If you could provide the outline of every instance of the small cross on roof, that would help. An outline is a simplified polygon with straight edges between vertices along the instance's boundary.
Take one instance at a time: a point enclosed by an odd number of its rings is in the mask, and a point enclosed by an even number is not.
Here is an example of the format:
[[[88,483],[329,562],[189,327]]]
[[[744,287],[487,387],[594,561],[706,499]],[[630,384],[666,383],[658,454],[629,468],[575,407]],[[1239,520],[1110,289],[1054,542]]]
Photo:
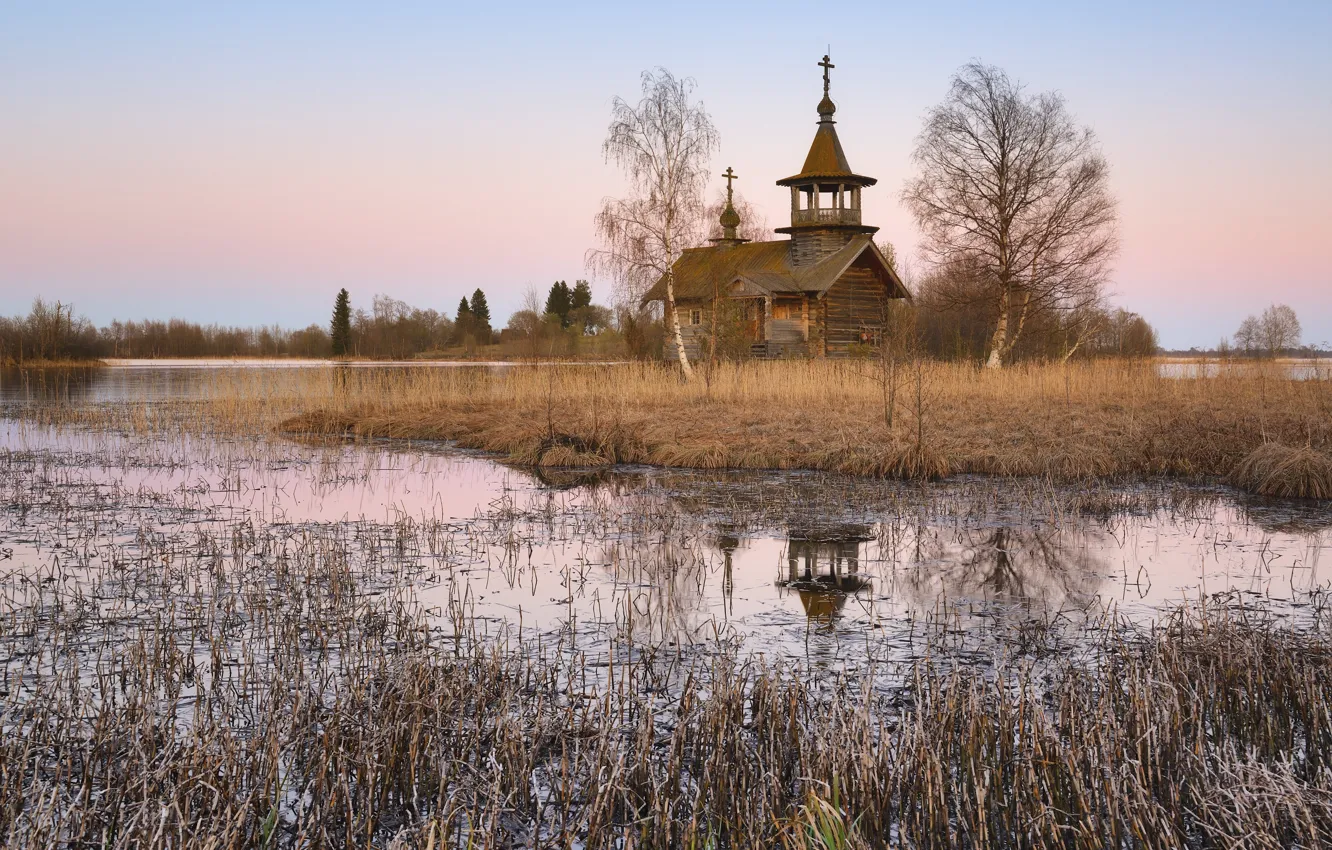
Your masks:
[[[825,95],[829,92],[830,77],[828,72],[836,66],[831,62],[829,55],[825,54],[821,62],[817,63],[823,69],[824,85]]]

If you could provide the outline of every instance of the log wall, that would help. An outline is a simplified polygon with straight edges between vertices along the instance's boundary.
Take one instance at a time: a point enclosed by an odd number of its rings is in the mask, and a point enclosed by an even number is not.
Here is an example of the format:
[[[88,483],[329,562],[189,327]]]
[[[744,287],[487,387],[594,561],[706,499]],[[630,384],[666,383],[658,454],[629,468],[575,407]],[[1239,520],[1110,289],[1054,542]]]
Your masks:
[[[677,313],[680,319],[680,328],[687,355],[694,362],[705,357],[711,333],[712,304],[710,299],[705,301],[677,300]],[[746,333],[756,341],[762,341],[772,332],[774,324],[781,326],[777,332],[783,344],[804,346],[804,333],[800,332],[798,340],[790,337],[790,322],[786,320],[773,320],[769,315],[771,308],[770,304],[764,307],[755,298],[749,318],[740,318],[744,324]],[[674,361],[678,356],[670,324],[667,320],[663,344],[663,358]],[[700,324],[692,324],[692,311],[699,311]],[[798,319],[794,324],[798,327],[802,324]],[[724,321],[728,315],[723,311]]]
[[[847,356],[852,345],[861,343],[861,333],[867,330],[881,332],[883,308],[887,290],[874,271],[857,265],[849,268],[827,292],[824,297],[824,320],[823,333],[824,353],[830,357]]]
[[[812,229],[800,229],[793,232],[791,238],[791,255],[792,263],[797,266],[810,265],[827,257],[844,247],[856,234],[851,231]]]

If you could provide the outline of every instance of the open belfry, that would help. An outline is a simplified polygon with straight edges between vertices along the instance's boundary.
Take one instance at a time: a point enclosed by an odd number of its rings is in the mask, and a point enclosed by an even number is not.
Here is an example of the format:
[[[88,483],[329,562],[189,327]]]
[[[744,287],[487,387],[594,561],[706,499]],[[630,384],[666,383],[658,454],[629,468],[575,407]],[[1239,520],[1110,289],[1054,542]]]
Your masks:
[[[818,64],[823,70],[823,96],[817,108],[819,118],[813,140],[800,173],[775,181],[790,190],[790,224],[775,231],[790,238],[770,241],[748,241],[737,236],[741,220],[732,202],[732,181],[739,176],[729,167],[723,175],[727,180],[727,201],[720,218],[723,234],[709,246],[685,250],[672,268],[676,312],[689,356],[700,357],[714,332],[712,320],[740,322],[755,357],[805,356],[840,357],[881,343],[888,299],[911,297],[895,271],[871,239],[879,228],[862,223],[862,191],[876,184],[875,178],[857,174],[851,168],[835,128],[836,106],[830,95],[830,71],[835,67],[826,54]],[[643,300],[666,302],[666,279],[663,275]]]

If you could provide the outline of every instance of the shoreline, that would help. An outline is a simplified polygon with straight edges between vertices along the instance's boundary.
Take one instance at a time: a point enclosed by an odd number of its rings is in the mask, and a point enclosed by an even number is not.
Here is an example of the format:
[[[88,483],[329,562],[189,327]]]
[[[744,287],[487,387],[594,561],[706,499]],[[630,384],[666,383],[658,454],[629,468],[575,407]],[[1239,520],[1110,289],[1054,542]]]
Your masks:
[[[1332,497],[1332,386],[1324,381],[1279,379],[1262,372],[1195,379],[1165,378],[1145,369],[1117,366],[1039,367],[996,374],[935,363],[898,391],[890,427],[880,387],[849,365],[737,367],[711,388],[682,384],[657,370],[556,371],[546,379],[524,370],[440,392],[389,393],[370,398],[347,397],[340,404],[311,403],[274,422],[278,433],[319,436],[446,440],[525,466],[598,468],[621,464],[690,469],[804,469],[880,478],[934,480],[956,474],[1046,478],[1061,482],[1136,478],[1226,481],[1262,495]]]
[[[348,420],[336,421],[317,412],[293,417],[279,424],[277,434],[293,439],[384,440],[393,443],[439,443],[478,453],[483,457],[540,475],[561,472],[590,475],[630,468],[706,472],[768,473],[791,472],[827,473],[872,480],[883,479],[925,483],[946,481],[965,476],[996,480],[1039,480],[1057,485],[1126,486],[1176,483],[1189,486],[1226,487],[1242,493],[1326,504],[1332,501],[1332,494],[1313,496],[1285,492],[1290,486],[1270,481],[1270,470],[1244,474],[1241,470],[1266,450],[1282,453],[1270,462],[1285,463],[1287,456],[1302,450],[1278,443],[1261,444],[1243,456],[1229,472],[1133,469],[1096,472],[1066,468],[1039,468],[1003,469],[951,466],[947,458],[907,443],[892,443],[853,452],[840,459],[831,455],[815,455],[772,461],[746,456],[731,458],[708,447],[674,446],[674,456],[663,459],[664,446],[646,446],[646,454],[606,455],[605,446],[574,434],[558,432],[552,437],[536,437],[512,443],[503,442],[504,435],[464,428],[454,431],[382,421],[372,428]],[[1318,452],[1319,458],[1332,466],[1332,457]]]

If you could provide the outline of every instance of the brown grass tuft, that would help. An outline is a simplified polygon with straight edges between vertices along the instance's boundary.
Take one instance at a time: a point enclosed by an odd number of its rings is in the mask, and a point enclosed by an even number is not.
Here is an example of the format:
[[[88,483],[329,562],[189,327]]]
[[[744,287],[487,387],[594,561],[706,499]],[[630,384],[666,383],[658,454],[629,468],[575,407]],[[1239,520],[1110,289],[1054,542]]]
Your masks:
[[[1276,443],[1265,443],[1248,454],[1236,467],[1230,478],[1235,486],[1260,495],[1285,498],[1332,499],[1332,458],[1309,447],[1293,448]]]
[[[890,463],[882,472],[885,477],[916,481],[935,481],[946,477],[951,473],[947,459],[929,446],[912,443],[894,453]]]

